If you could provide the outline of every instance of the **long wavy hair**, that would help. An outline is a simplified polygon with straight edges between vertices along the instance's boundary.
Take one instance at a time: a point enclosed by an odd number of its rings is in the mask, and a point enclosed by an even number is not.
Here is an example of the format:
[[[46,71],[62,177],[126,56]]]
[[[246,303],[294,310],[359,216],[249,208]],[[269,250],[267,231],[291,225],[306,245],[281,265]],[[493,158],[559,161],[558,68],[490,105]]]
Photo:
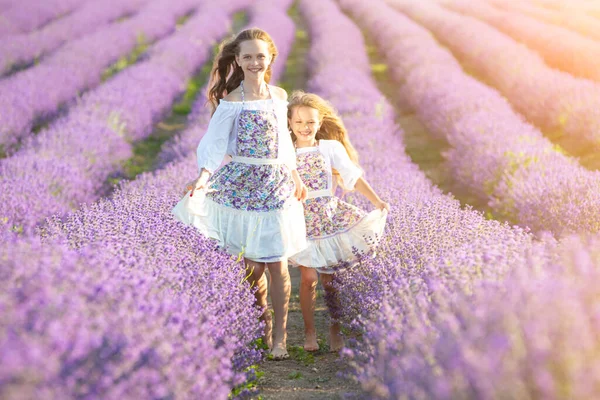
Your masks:
[[[262,30],[257,28],[252,28],[241,31],[231,38],[221,43],[211,71],[207,94],[207,102],[210,103],[212,114],[216,109],[220,100],[239,86],[244,76],[242,68],[236,62],[234,58],[240,54],[240,44],[245,41],[258,39],[265,41],[268,45],[271,61],[265,73],[265,81],[269,84],[272,73],[272,65],[278,54],[277,48],[269,34]]]
[[[318,110],[320,122],[320,127],[316,134],[316,140],[337,140],[343,145],[351,161],[359,167],[358,157],[358,153],[350,141],[347,130],[344,125],[342,120],[333,106],[326,100],[315,94],[297,90],[290,95],[288,102],[288,119],[291,120],[294,109],[300,107],[308,107]],[[337,183],[343,187],[339,174],[334,168],[333,171]],[[298,139],[291,129],[289,129],[294,143]]]

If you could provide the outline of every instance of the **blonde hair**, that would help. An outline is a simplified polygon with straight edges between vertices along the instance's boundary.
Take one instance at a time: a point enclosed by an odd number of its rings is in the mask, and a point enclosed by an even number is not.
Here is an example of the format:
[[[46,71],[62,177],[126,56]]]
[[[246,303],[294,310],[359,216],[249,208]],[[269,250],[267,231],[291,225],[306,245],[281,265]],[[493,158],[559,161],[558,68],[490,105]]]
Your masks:
[[[207,100],[210,104],[212,113],[216,110],[220,100],[235,89],[240,85],[244,75],[242,68],[235,61],[235,57],[239,55],[241,43],[248,40],[263,40],[268,44],[271,61],[265,73],[265,81],[269,84],[272,73],[272,65],[278,54],[277,48],[269,34],[262,30],[257,28],[250,28],[242,31],[235,36],[223,42],[220,46],[219,51],[214,61],[210,76],[210,80],[207,93]]]
[[[346,129],[341,118],[333,106],[326,100],[315,94],[299,90],[292,92],[288,101],[288,119],[292,120],[292,113],[295,108],[302,107],[308,107],[318,110],[320,122],[320,127],[316,134],[316,140],[337,140],[343,145],[348,155],[352,162],[359,166],[357,152],[351,143]],[[341,184],[339,173],[334,168],[333,172],[336,177],[337,182]],[[292,139],[295,142],[297,138],[290,128]]]

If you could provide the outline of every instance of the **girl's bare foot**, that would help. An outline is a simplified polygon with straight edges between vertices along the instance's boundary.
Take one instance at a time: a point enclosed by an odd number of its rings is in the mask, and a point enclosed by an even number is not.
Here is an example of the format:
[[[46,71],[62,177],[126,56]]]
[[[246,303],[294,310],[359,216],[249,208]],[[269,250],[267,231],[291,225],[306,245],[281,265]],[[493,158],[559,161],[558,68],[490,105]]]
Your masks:
[[[319,344],[318,346],[316,331],[311,331],[313,332],[305,332],[305,342],[303,347],[305,351],[311,352],[315,352],[319,350]]]
[[[277,361],[282,360],[288,359],[289,355],[287,351],[286,341],[282,341],[277,341],[272,349],[270,353],[272,357],[272,359]]]
[[[341,331],[339,323],[333,323],[330,328],[330,335],[329,339],[330,349],[331,352],[337,352],[343,348],[345,344]]]

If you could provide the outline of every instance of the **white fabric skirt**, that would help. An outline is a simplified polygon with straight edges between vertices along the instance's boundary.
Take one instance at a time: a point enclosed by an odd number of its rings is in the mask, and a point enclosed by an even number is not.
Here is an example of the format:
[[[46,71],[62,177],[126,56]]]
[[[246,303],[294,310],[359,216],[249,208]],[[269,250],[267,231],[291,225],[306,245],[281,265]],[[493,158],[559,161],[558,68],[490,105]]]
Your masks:
[[[189,191],[177,204],[172,211],[176,218],[186,224],[195,227],[205,236],[217,240],[219,246],[232,255],[260,262],[271,262],[282,261],[307,247],[303,208],[301,203],[293,197],[289,198],[281,209],[272,211],[245,211],[219,204],[207,198],[205,190],[195,192],[193,197],[189,197]]]
[[[337,270],[354,266],[365,257],[372,257],[383,235],[387,217],[387,210],[374,210],[368,213],[333,196],[326,196],[307,200],[305,207],[305,218],[308,235],[308,247],[290,257],[290,263],[316,269],[321,273],[333,273]]]

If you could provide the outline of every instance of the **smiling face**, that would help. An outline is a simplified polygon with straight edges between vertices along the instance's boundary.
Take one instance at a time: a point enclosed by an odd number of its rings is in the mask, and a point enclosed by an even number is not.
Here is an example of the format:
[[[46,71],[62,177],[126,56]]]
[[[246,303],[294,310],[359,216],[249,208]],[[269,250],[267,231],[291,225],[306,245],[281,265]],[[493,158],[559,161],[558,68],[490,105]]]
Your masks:
[[[264,76],[272,60],[272,56],[269,51],[269,46],[267,42],[259,39],[254,39],[252,40],[246,40],[240,43],[240,51],[238,55],[236,55],[236,61],[243,71],[245,79],[250,79],[257,80],[264,79]]]
[[[290,126],[296,138],[296,143],[297,147],[306,147],[315,145],[315,137],[321,125],[319,111],[314,108],[303,106],[294,107],[291,114],[291,119],[288,120]]]

